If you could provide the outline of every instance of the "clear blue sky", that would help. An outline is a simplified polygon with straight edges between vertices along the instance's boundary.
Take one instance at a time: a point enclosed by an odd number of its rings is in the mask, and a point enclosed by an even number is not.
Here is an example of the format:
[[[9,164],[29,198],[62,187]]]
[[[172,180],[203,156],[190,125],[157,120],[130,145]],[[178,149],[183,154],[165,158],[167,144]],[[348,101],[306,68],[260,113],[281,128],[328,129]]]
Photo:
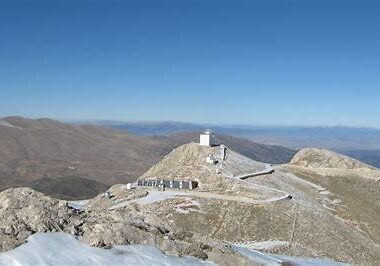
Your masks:
[[[61,1],[17,1],[13,3],[0,0],[0,116],[13,115],[70,119],[171,120],[194,122],[209,122],[222,124],[331,125],[366,126],[380,127],[380,1],[311,1],[212,1],[130,1],[107,3],[103,2]]]

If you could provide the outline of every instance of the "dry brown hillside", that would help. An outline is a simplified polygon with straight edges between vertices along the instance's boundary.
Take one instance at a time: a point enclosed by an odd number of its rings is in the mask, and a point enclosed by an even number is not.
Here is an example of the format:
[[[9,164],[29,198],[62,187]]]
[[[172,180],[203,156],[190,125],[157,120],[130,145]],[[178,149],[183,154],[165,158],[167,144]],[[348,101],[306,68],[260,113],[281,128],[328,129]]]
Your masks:
[[[171,147],[171,143],[148,138],[144,138],[116,131],[112,129],[87,125],[79,126],[70,125],[47,119],[32,120],[19,117],[8,117],[1,120],[0,129],[0,190],[11,186],[30,185],[34,187],[36,180],[45,179],[43,192],[50,194],[62,194],[57,184],[62,185],[56,182],[49,182],[49,179],[59,179],[63,177],[78,177],[78,179],[71,178],[69,185],[77,192],[69,196],[89,196],[88,189],[89,184],[96,190],[89,194],[99,193],[99,185],[95,185],[94,181],[100,184],[110,185],[115,183],[132,181],[160,159]],[[81,193],[84,189],[87,193]]]
[[[311,184],[318,184],[317,189],[320,195],[325,195],[331,199],[331,204],[327,205],[335,215],[356,229],[371,240],[377,247],[380,242],[380,206],[378,203],[380,199],[380,170],[376,168],[356,160],[327,150],[313,149],[306,149],[300,151],[288,165],[283,165],[284,168],[300,177]],[[378,254],[370,249],[369,249],[372,254]]]
[[[124,183],[133,181],[161,159],[174,148],[188,142],[189,138],[198,139],[198,133],[185,133],[172,136],[163,136],[145,137],[134,135],[104,127],[89,125],[72,125],[49,119],[28,119],[20,117],[5,117],[0,120],[0,190],[17,186],[29,186],[47,194],[63,198],[83,198],[92,196],[104,190],[107,186],[118,183]],[[276,163],[290,161],[293,151],[282,147],[257,144],[247,140],[243,140],[222,135],[223,143],[233,146],[235,150],[240,151],[249,157],[264,161]]]

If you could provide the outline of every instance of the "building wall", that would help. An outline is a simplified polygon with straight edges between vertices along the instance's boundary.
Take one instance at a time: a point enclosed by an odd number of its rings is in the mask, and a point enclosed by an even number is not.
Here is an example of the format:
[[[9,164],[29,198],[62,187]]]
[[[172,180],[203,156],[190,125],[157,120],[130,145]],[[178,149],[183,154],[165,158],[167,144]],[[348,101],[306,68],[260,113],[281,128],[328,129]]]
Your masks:
[[[205,135],[201,134],[200,137],[200,145],[203,146],[210,146],[210,135]]]
[[[168,180],[148,179],[140,179],[138,180],[137,181],[137,185],[140,186],[154,187],[158,187],[162,185],[166,188],[183,189],[190,189],[190,190],[198,187],[198,183],[197,181],[183,180]]]
[[[200,137],[200,145],[203,146],[212,146],[216,145],[216,142],[215,137],[216,136],[212,135],[201,134]]]

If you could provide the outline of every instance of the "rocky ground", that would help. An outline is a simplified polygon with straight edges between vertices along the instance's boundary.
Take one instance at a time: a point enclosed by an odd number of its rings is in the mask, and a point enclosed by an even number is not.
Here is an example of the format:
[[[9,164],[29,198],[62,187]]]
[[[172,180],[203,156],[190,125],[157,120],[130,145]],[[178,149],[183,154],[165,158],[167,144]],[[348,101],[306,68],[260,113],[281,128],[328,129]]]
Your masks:
[[[168,254],[180,256],[192,256],[203,259],[208,259],[222,265],[231,265],[232,261],[243,265],[248,263],[246,258],[210,238],[197,236],[190,232],[177,230],[173,227],[168,227],[157,217],[152,213],[141,211],[138,206],[133,204],[117,210],[109,211],[107,207],[103,208],[98,207],[94,208],[90,205],[86,212],[78,214],[66,207],[67,202],[54,199],[28,188],[7,189],[0,193],[0,225],[1,251],[10,250],[24,243],[29,236],[37,232],[66,232],[77,236],[86,243],[92,246],[108,248],[114,245],[137,244],[147,244],[156,246]],[[134,197],[136,192],[132,190],[130,197]],[[141,192],[136,193],[142,196]]]
[[[275,167],[275,173],[253,177],[246,180],[231,180],[231,171],[235,174],[260,170],[262,166],[255,162],[238,158],[231,150],[222,165],[212,167],[199,161],[211,152],[217,155],[218,148],[198,148],[191,146],[184,146],[170,154],[160,163],[147,172],[145,176],[152,177],[162,173],[174,176],[184,170],[183,176],[191,176],[186,170],[174,162],[182,162],[199,151],[197,164],[197,180],[206,180],[209,175],[213,174],[213,188],[223,194],[239,196],[248,195],[265,200],[260,204],[245,204],[239,200],[230,201],[194,196],[190,200],[185,197],[170,199],[163,203],[156,203],[144,207],[157,213],[163,221],[219,240],[231,242],[238,242],[243,245],[263,243],[281,243],[277,245],[263,245],[267,251],[291,255],[317,257],[321,256],[344,262],[364,264],[378,264],[380,260],[380,250],[378,244],[378,215],[380,208],[378,204],[379,194],[376,169],[353,159],[323,150],[304,150],[295,156],[291,164]],[[346,176],[345,179],[320,179],[314,173],[327,173],[335,170],[341,176]],[[287,193],[292,194],[292,200],[275,200]],[[311,177],[306,177],[296,169],[309,169]],[[221,168],[221,175],[214,175],[212,168]],[[217,177],[221,178],[223,185],[219,186]],[[233,165],[234,172],[230,170],[229,165]],[[363,209],[358,206],[370,206]],[[187,206],[182,208],[177,206]]]
[[[306,160],[308,167],[298,165],[295,161],[290,165],[276,166],[274,173],[250,177],[243,181],[235,176],[264,170],[267,165],[259,163],[228,150],[223,161],[219,147],[202,147],[193,143],[179,147],[165,157],[163,161],[152,167],[143,177],[147,178],[184,179],[196,180],[201,184],[197,191],[168,190],[161,192],[153,189],[137,188],[129,190],[126,185],[115,185],[108,190],[109,194],[101,194],[88,201],[75,203],[84,205],[84,212],[78,213],[67,207],[67,202],[51,198],[28,188],[9,189],[0,193],[0,235],[2,251],[11,249],[25,242],[28,236],[37,232],[63,231],[74,235],[91,246],[107,248],[117,244],[151,244],[169,254],[181,256],[188,255],[223,265],[248,265],[253,263],[247,257],[236,251],[236,247],[254,248],[261,251],[294,256],[323,257],[342,262],[365,265],[378,265],[380,261],[379,235],[380,229],[379,182],[375,179],[349,176],[344,179],[337,176],[317,176],[312,173],[296,171],[302,168],[318,171],[321,166],[309,163],[309,158],[318,158],[322,161],[327,161],[318,153],[303,157],[299,155],[297,162]],[[338,169],[340,158],[329,158],[330,167]],[[211,153],[217,162],[209,163],[206,159]],[[349,161],[343,165],[352,165]],[[366,166],[358,165],[360,169]]]

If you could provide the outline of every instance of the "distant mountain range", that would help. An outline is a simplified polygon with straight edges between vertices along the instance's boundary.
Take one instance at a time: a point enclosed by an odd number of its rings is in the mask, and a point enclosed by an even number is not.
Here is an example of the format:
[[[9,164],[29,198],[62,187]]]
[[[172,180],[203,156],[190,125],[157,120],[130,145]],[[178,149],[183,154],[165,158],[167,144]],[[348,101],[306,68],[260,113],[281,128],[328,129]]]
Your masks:
[[[102,126],[92,125],[75,125],[64,123],[49,119],[29,119],[21,117],[5,117],[0,120],[0,191],[9,187],[22,186],[32,187],[46,194],[62,198],[86,198],[105,190],[109,185],[134,181],[171,150],[185,143],[199,141],[199,132],[191,132],[174,134],[169,136],[141,136]],[[249,140],[218,134],[218,141],[251,158],[259,161],[271,163],[288,163],[296,151],[280,146],[259,144]]]
[[[199,131],[205,128],[210,128],[220,133],[240,138],[246,138],[256,142],[274,145],[278,145],[288,147],[292,149],[299,149],[307,147],[313,147],[330,149],[361,160],[373,165],[380,167],[380,130],[372,128],[338,127],[300,127],[296,126],[292,127],[270,126],[266,127],[241,125],[228,126],[207,124],[197,124],[177,122],[131,122],[109,121],[98,121],[94,124],[106,126],[144,136],[155,135],[169,135],[185,131]]]

